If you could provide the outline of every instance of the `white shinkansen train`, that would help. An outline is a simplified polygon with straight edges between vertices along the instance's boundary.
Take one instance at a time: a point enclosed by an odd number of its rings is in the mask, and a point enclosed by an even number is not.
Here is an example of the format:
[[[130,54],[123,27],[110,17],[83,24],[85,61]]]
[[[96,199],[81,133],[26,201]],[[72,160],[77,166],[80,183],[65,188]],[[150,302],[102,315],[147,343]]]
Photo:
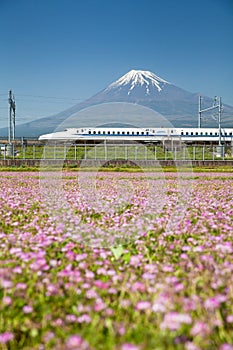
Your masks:
[[[221,128],[221,135],[219,136],[219,128],[169,128],[156,128],[116,127],[84,127],[82,128],[68,128],[62,131],[42,135],[39,137],[39,141],[69,142],[76,142],[95,141],[99,142],[104,141],[122,141],[126,142],[129,141],[150,142],[150,143],[163,141],[167,139],[191,143],[198,143],[202,142],[211,143],[225,142],[229,143],[233,143],[233,128]]]

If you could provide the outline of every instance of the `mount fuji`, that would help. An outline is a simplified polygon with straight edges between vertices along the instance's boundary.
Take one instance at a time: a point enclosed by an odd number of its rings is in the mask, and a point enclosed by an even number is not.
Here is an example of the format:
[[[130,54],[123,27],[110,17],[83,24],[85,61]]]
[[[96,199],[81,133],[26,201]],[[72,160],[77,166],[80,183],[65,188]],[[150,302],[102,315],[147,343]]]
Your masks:
[[[175,127],[197,127],[198,99],[199,93],[191,93],[161,78],[150,71],[140,70],[132,70],[127,73],[98,93],[86,100],[70,108],[55,115],[38,119],[34,121],[23,124],[17,125],[16,130],[16,136],[35,137],[45,133],[49,133],[64,127],[74,127],[97,126],[94,106],[104,105],[113,103],[132,104],[146,107],[160,114]],[[222,127],[233,127],[233,107],[224,104],[222,119]],[[203,119],[203,126],[210,127],[217,127],[216,116],[206,113]],[[150,127],[155,122],[156,114],[151,113],[151,121],[141,115],[140,120],[141,127]],[[115,120],[119,126],[128,124],[127,115],[118,114]],[[213,99],[204,96],[203,101],[202,108],[210,107],[213,103]],[[105,114],[105,119],[101,120],[101,115],[99,115],[98,124],[105,123],[109,119]],[[7,136],[7,128],[0,130],[0,135]],[[79,111],[86,111],[84,114]],[[88,113],[90,109],[93,113]]]

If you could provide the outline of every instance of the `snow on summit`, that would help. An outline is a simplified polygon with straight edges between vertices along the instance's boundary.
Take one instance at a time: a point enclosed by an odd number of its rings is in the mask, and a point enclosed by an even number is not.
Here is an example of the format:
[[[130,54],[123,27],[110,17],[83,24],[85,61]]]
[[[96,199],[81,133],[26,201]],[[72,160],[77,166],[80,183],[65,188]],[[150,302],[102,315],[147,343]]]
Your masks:
[[[114,88],[120,88],[124,86],[124,87],[128,85],[129,86],[128,95],[130,95],[133,90],[138,86],[145,87],[146,91],[146,95],[150,95],[150,88],[156,87],[154,88],[156,88],[158,92],[160,92],[165,84],[170,84],[170,83],[163,79],[157,76],[153,73],[149,71],[139,70],[131,70],[116,81],[108,86],[107,90]]]

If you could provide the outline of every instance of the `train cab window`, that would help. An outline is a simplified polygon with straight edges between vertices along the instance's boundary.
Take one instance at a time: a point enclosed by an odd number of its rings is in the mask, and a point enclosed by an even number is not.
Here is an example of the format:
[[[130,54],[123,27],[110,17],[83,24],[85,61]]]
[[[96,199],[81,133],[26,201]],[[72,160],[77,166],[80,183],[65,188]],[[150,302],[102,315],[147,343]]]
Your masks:
[[[189,135],[189,132],[186,132],[186,135]]]

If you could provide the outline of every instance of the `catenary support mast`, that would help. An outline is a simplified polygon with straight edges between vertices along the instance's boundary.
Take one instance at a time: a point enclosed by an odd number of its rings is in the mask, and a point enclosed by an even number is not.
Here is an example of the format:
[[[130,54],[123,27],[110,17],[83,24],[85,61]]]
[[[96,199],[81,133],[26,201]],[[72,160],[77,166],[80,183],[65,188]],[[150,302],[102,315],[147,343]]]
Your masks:
[[[8,129],[8,142],[10,145],[12,141],[15,140],[15,116],[16,106],[14,96],[11,90],[9,92],[9,96],[8,100],[9,104],[9,112]]]

